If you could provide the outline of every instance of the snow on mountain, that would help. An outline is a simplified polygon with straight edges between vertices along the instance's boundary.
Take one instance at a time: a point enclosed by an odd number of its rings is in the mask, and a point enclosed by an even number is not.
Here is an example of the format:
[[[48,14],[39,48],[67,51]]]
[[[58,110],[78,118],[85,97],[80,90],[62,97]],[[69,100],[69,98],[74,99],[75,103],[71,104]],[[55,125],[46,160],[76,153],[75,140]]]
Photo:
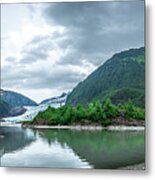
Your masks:
[[[65,103],[67,98],[67,96],[68,94],[63,92],[60,96],[54,97],[47,99],[43,100],[40,104],[50,104],[48,105],[53,104],[58,104],[59,103],[61,105]]]
[[[45,100],[37,106],[24,106],[25,110],[26,109],[28,110],[23,114],[18,116],[12,117],[8,117],[3,119],[7,122],[9,122],[14,123],[24,121],[31,121],[40,111],[44,111],[45,110],[50,106],[56,108],[61,107],[59,106],[65,105],[67,97],[68,94],[64,93],[60,96],[56,97]]]

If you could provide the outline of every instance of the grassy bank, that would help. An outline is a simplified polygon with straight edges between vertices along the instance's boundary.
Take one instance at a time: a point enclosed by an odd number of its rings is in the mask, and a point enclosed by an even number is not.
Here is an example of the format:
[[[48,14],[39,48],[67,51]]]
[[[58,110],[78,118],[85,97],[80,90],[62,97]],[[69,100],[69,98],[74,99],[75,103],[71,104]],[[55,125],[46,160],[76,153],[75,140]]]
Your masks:
[[[144,119],[145,115],[144,110],[143,108],[137,107],[130,101],[124,104],[120,104],[116,105],[112,104],[111,100],[107,99],[104,103],[105,104],[102,104],[98,101],[91,103],[86,107],[83,107],[83,106],[79,104],[75,107],[67,105],[61,107],[56,109],[57,108],[47,107],[49,108],[42,112],[39,112],[37,116],[33,119],[33,121],[22,123],[25,125],[78,125],[96,125],[107,126],[116,124],[117,125],[133,125],[137,126],[140,125],[144,125]]]

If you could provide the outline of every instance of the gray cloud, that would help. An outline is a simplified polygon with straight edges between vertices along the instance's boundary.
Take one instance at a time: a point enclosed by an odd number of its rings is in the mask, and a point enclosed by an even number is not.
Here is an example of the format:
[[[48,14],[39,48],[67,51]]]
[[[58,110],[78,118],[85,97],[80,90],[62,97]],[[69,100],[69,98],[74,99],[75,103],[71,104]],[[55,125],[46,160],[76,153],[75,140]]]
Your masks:
[[[5,57],[5,61],[10,62],[8,63],[13,63],[17,60],[15,59],[17,58],[10,56],[6,58]]]
[[[47,50],[44,49],[40,47],[36,47],[38,48],[31,48],[33,49],[26,51],[25,49],[23,52],[23,58],[21,59],[21,63],[26,63],[33,62],[37,61],[41,59],[46,60],[46,59],[48,56]]]
[[[86,76],[86,74],[75,71],[71,68],[66,66],[67,67],[63,67],[63,65],[54,67],[55,68],[51,68],[51,70],[47,69],[44,67],[40,67],[35,69],[31,68],[27,69],[26,66],[17,64],[15,69],[13,69],[11,63],[10,65],[4,66],[2,68],[2,80],[3,78],[2,85],[4,87],[16,87],[20,88],[24,87],[26,89],[32,88],[35,89],[40,89],[44,88],[53,89],[58,89],[63,91],[63,89],[70,89],[74,86]]]
[[[88,74],[82,73],[75,68],[87,67],[87,62],[96,68],[116,52],[135,47],[139,47],[144,45],[144,1],[126,1],[122,2],[121,1],[111,2],[69,3],[49,3],[38,6],[33,6],[32,9],[39,8],[42,12],[42,16],[48,25],[52,27],[64,27],[65,32],[61,33],[57,31],[47,35],[37,35],[28,43],[24,46],[21,52],[22,58],[17,61],[14,57],[6,57],[6,62],[14,62],[2,67],[2,87],[17,87],[28,89],[40,89],[44,88],[53,89],[58,89],[63,91],[63,89],[72,89],[77,83],[85,78]],[[54,50],[58,50],[65,53],[63,54],[61,59],[55,63],[54,67],[49,67],[50,65],[48,59],[49,53]],[[37,61],[46,61],[45,67],[37,67]],[[31,65],[35,62],[34,66]]]
[[[58,89],[63,91],[63,89],[70,89],[80,81],[85,77],[84,74],[79,73],[66,70],[68,71],[55,72],[46,74],[44,73],[40,73],[42,74],[42,78],[39,71],[35,76],[40,78],[33,78],[31,82],[26,85],[28,88],[32,86],[36,88],[36,89],[40,88],[39,89],[43,88]],[[38,75],[40,76],[37,76]]]
[[[81,2],[73,3],[53,3],[46,7],[43,12],[43,15],[47,21],[49,23],[65,27],[67,29],[68,35],[67,33],[68,38],[67,40],[69,44],[70,53],[65,57],[61,61],[62,64],[71,63],[71,57],[73,62],[74,63],[79,61],[83,58],[90,59],[94,58],[91,63],[98,65],[105,60],[104,57],[107,57],[107,53],[110,56],[115,52],[132,47],[136,47],[143,46],[144,42],[144,10],[143,12],[144,5],[143,1],[133,1],[117,2],[97,2],[79,3]],[[67,41],[64,46],[67,47]]]
[[[21,59],[21,63],[32,63],[34,62],[43,59],[41,60],[46,60],[47,56],[48,58],[48,53],[52,48],[52,43],[51,45],[50,40],[48,36],[36,36],[31,40],[33,41],[31,41],[24,46],[22,52],[21,51],[23,58]]]
[[[69,43],[68,38],[66,40],[65,35],[62,36],[57,30],[50,35],[38,35],[36,36],[29,42],[24,46],[21,53],[23,57],[21,60],[21,63],[32,63],[36,61],[41,60],[45,61],[48,58],[49,52],[58,48],[60,49],[60,48],[64,49],[68,44]]]

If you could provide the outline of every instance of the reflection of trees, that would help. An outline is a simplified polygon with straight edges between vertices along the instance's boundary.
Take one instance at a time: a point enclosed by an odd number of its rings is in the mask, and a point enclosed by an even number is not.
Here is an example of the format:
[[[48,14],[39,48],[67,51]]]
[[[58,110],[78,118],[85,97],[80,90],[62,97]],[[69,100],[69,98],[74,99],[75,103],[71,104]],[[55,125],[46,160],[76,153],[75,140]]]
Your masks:
[[[0,148],[3,154],[4,153],[8,153],[14,151],[16,151],[25,147],[26,146],[27,146],[35,140],[35,135],[33,131],[29,129],[24,129],[20,127],[0,127],[0,136],[1,134],[2,138],[0,138]]]
[[[117,168],[126,165],[130,165],[132,164],[144,162],[144,133],[142,132],[119,132],[97,131],[84,131],[62,130],[40,130],[39,133],[41,137],[45,140],[47,140],[49,144],[51,144],[56,141],[58,141],[62,146],[63,147],[66,143],[74,152],[74,153],[80,157],[80,159],[86,160],[88,162],[95,168]]]

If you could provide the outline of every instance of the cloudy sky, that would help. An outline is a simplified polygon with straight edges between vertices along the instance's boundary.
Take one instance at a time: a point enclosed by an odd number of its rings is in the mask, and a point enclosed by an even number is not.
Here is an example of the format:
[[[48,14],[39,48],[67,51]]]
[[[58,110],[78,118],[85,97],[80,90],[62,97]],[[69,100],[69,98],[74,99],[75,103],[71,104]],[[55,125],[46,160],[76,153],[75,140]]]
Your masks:
[[[89,74],[102,64],[115,53],[126,49],[144,46],[144,5],[143,1],[117,1],[115,2],[100,2],[78,3],[60,3],[16,4],[2,4],[1,9],[1,60],[2,88],[16,91],[22,93],[27,96],[38,102],[48,97],[59,95],[63,92],[67,92],[73,88],[81,81],[86,78]]]

